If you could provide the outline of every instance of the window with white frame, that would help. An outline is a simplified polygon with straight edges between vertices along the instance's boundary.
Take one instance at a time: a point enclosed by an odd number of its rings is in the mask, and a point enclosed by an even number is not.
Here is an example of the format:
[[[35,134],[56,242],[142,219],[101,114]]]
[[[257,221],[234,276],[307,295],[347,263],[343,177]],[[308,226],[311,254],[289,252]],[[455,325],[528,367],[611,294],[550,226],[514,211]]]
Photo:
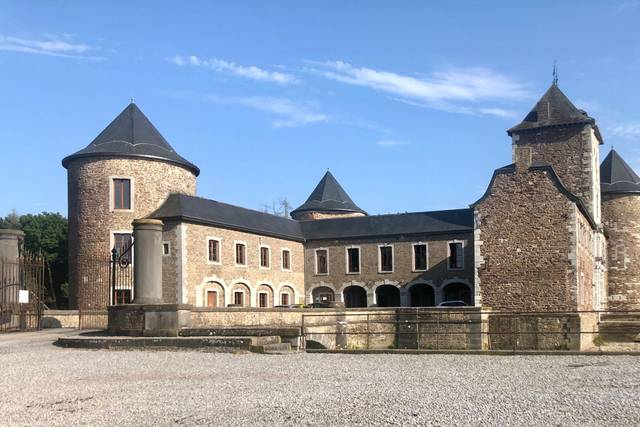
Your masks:
[[[346,254],[347,274],[356,274],[360,273],[360,247],[351,247],[346,249]]]
[[[290,271],[291,269],[291,251],[288,249],[283,249],[282,252],[282,269],[286,271]]]
[[[246,246],[244,243],[236,242],[235,247],[235,261],[236,265],[245,266],[246,266],[247,262],[246,257]]]
[[[284,292],[282,293],[281,294],[281,305],[289,305],[290,303],[290,295],[288,292]]]
[[[207,290],[206,293],[206,305],[207,307],[211,307],[213,308],[218,307],[218,292],[214,290]]]
[[[263,268],[270,268],[270,248],[267,246],[261,246],[259,250],[260,252],[260,267]]]
[[[384,273],[393,272],[394,268],[393,251],[393,245],[379,245],[379,272]]]
[[[240,291],[235,291],[233,295],[234,299],[234,303],[235,305],[244,306],[244,292]]]
[[[316,261],[316,274],[320,275],[324,275],[328,274],[328,249],[316,249],[315,253]]]
[[[463,243],[458,241],[448,242],[449,259],[448,264],[448,268],[453,270],[456,269],[464,269],[464,260]]]
[[[114,210],[131,210],[131,180],[126,178],[114,178],[112,181],[112,205]]]
[[[220,253],[221,249],[220,240],[213,238],[208,238],[207,243],[207,256],[208,262],[213,263],[220,263],[221,257]]]
[[[259,307],[262,308],[268,308],[268,293],[264,292],[260,292],[258,295],[259,299]]]
[[[413,271],[426,271],[428,268],[428,248],[426,243],[413,243]]]
[[[132,239],[132,233],[114,233],[113,235],[114,249],[116,249],[117,255],[118,257],[122,256],[122,259],[131,262],[133,259],[132,249],[131,245],[133,240]]]
[[[170,242],[165,241],[165,242],[162,243],[163,252],[163,256],[169,256],[170,254]]]

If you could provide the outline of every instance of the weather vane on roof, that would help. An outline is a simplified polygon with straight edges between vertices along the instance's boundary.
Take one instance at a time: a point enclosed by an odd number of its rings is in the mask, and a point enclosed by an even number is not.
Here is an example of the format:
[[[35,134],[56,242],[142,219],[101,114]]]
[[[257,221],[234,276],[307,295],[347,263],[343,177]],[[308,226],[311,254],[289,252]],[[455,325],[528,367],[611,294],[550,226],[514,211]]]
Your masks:
[[[553,76],[553,85],[556,85],[557,87],[558,81],[558,77],[557,64],[555,60],[554,59]]]
[[[130,98],[130,103],[133,104],[135,103],[135,98],[133,97]]]

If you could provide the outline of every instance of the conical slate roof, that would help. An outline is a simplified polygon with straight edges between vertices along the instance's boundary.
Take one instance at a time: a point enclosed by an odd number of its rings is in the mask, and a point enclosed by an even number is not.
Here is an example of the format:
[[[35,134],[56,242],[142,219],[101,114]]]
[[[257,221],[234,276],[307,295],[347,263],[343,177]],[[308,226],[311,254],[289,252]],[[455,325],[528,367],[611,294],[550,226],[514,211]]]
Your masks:
[[[601,193],[640,193],[640,178],[613,148],[602,163],[600,167]]]
[[[199,168],[179,155],[177,153],[136,105],[132,102],[85,148],[63,159],[61,164],[66,168],[70,160],[85,157],[104,157],[108,156],[156,159],[180,165],[190,170],[197,176],[200,172]]]
[[[566,96],[559,88],[555,82],[551,86],[528,114],[521,123],[513,127],[506,132],[510,135],[519,132],[543,127],[574,124],[593,124],[595,127],[595,119],[591,118],[586,112],[577,108]],[[596,126],[596,132],[599,140],[602,140]]]
[[[361,213],[366,215],[366,212],[359,208],[351,199],[346,192],[331,173],[328,170],[316,187],[303,205],[291,212],[292,215],[305,211],[337,212],[354,212]]]

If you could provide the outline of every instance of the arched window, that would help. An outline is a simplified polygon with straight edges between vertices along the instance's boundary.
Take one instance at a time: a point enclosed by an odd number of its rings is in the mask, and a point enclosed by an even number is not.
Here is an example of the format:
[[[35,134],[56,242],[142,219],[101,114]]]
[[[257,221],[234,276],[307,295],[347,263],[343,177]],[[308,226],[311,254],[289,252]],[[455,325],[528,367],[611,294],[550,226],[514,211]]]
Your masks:
[[[350,308],[358,308],[367,307],[367,294],[366,290],[361,286],[353,285],[345,288],[343,293],[345,305],[345,307]]]
[[[424,283],[420,283],[413,285],[410,289],[410,305],[413,307],[430,307],[435,305],[435,295],[433,287],[431,285]]]
[[[447,284],[443,289],[443,301],[462,301],[468,305],[473,305],[472,295],[470,287],[463,283],[456,282]]]
[[[376,299],[378,307],[400,307],[400,290],[396,286],[390,285],[382,285],[376,288]]]

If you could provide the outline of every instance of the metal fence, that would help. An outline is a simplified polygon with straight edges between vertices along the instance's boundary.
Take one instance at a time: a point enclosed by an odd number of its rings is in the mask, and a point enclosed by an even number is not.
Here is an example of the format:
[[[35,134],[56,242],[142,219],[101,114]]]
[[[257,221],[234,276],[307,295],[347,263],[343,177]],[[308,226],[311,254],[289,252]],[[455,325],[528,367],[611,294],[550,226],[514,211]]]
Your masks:
[[[397,308],[393,309],[349,309],[328,313],[309,313],[302,316],[303,345],[307,348],[344,349],[397,349],[478,351],[483,350],[495,350],[516,352],[525,351],[576,350],[597,349],[603,345],[613,343],[633,343],[635,339],[640,339],[640,311],[517,312],[489,311],[478,308]]]
[[[45,262],[43,257],[25,252],[16,259],[0,258],[0,332],[38,330],[41,326],[41,319],[44,308],[43,300],[44,296],[44,282]]]

